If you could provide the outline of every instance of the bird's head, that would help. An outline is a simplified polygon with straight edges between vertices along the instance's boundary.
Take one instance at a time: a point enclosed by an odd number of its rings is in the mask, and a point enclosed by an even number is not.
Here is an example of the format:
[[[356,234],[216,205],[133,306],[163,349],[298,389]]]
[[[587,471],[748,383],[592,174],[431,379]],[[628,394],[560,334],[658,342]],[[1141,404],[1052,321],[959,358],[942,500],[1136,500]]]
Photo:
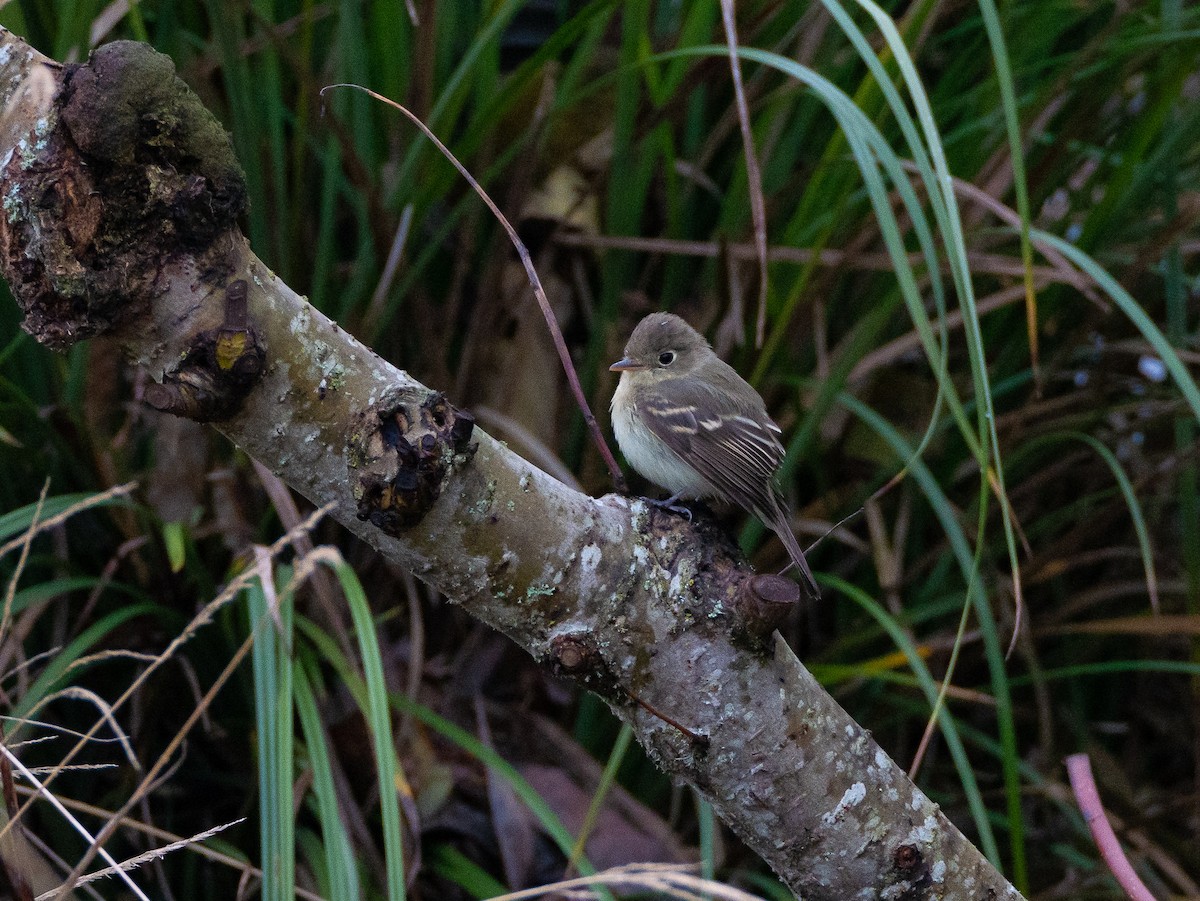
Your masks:
[[[646,373],[642,378],[671,378],[686,375],[694,371],[712,351],[704,337],[675,314],[658,312],[651,314],[642,319],[631,335],[624,349],[624,357],[610,366],[610,370],[625,373]]]

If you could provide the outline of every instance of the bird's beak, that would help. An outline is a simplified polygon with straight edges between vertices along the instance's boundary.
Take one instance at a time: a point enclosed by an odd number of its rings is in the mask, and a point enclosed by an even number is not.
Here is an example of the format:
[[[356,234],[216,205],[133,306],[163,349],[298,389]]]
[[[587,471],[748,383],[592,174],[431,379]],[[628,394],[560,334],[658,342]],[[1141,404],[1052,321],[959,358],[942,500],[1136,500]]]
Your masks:
[[[646,365],[637,363],[627,357],[612,364],[609,368],[610,371],[620,372],[631,371],[640,371],[648,369]]]

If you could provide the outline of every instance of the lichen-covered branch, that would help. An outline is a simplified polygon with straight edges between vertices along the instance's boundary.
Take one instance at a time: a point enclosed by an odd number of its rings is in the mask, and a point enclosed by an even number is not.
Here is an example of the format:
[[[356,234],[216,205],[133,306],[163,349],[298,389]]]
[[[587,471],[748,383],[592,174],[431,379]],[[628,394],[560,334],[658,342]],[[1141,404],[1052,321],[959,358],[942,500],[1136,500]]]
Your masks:
[[[366,541],[523,646],[534,657],[604,696],[666,772],[699,788],[725,820],[804,898],[1016,898],[1016,892],[771,634],[776,612],[798,596],[793,583],[754,574],[722,533],[614,495],[593,499],[567,488],[486,435],[449,399],[390,366],[295,294],[250,252],[235,223],[244,202],[242,179],[222,128],[177,78],[168,59],[141,45],[120,41],[97,50],[85,66],[59,66],[6,32],[0,34],[0,184],[5,214],[0,225],[0,263],[33,335],[56,348],[99,333],[112,336],[158,382],[146,399],[160,409],[210,423]]]

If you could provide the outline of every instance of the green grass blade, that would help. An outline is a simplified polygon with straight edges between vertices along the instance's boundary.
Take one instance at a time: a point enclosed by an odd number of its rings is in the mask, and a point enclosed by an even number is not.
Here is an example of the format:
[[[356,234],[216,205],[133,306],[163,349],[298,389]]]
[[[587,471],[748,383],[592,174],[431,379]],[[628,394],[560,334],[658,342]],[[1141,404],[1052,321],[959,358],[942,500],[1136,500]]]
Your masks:
[[[113,497],[101,500],[92,500],[98,496],[91,493],[75,493],[46,498],[37,521],[43,522],[76,505],[84,505],[83,509],[97,508],[117,505],[134,506],[127,497]],[[0,541],[6,541],[13,536],[23,532],[32,524],[37,505],[33,503],[0,515]]]
[[[362,661],[366,700],[365,712],[372,737],[379,780],[387,888],[389,901],[404,901],[406,894],[403,848],[403,835],[398,798],[399,772],[392,729],[387,689],[375,625],[364,591],[353,570],[343,561],[333,567],[349,607]]]
[[[991,822],[975,773],[958,730],[957,721],[943,705],[941,689],[929,671],[918,649],[903,626],[880,604],[857,586],[835,577],[829,577],[826,584],[859,605],[887,634],[898,650],[903,653],[918,686],[925,697],[931,711],[935,712],[937,724],[952,758],[974,821],[981,834],[981,843],[986,848],[990,841],[982,829],[979,824]],[[997,854],[994,837],[990,839],[991,854]]]
[[[856,398],[843,394],[839,400],[848,410],[861,419],[889,444],[898,458],[908,462],[909,471],[925,495],[948,540],[966,586],[967,602],[975,606],[991,678],[991,688],[996,701],[1001,743],[1008,750],[1001,758],[1001,764],[1006,770],[1019,759],[1015,746],[1015,730],[1011,697],[1004,665],[1004,657],[987,595],[980,583],[976,560],[953,506],[932,474],[921,460],[912,456],[912,449],[890,423]],[[999,853],[989,820],[976,818],[976,826],[980,833],[981,848],[993,863],[999,864]]]
[[[995,64],[995,72],[1001,97],[1018,214],[1021,224],[1019,233],[1027,306],[1027,323],[1030,331],[1031,349],[1036,364],[1037,339],[1036,300],[1033,279],[1033,251],[1030,231],[1032,219],[1023,145],[1012,68],[1000,16],[994,0],[978,0]]]
[[[574,838],[545,801],[520,773],[493,749],[465,730],[436,713],[404,696],[393,694],[390,699],[397,710],[412,715],[479,760],[508,781],[514,791],[534,815],[541,826],[564,854],[569,855],[574,845]],[[581,875],[592,875],[597,871],[584,855],[578,858],[577,867]]]
[[[75,678],[82,668],[75,664],[87,654],[102,648],[104,639],[121,625],[141,616],[162,616],[163,610],[160,605],[147,602],[123,607],[104,616],[90,626],[53,656],[22,696],[13,706],[11,716],[15,719],[26,718],[50,694],[60,689],[68,676]],[[8,735],[9,742],[14,740],[15,730]]]
[[[625,758],[633,737],[632,727],[623,722],[584,818],[579,834],[576,838],[568,861],[567,870],[572,869],[583,855],[586,842],[594,829],[605,800],[616,781],[618,772]]]
[[[94,577],[73,577],[75,578],[54,579],[38,583],[17,591],[14,595],[10,613],[15,615],[29,608],[75,591],[89,591],[104,583],[101,579]],[[103,586],[108,590],[125,594],[134,599],[145,601],[145,595],[130,586],[117,582],[111,582]]]
[[[328,893],[331,901],[352,901],[362,897],[356,871],[355,855],[339,812],[338,795],[333,777],[327,738],[321,722],[313,691],[302,663],[298,660],[293,663],[293,695],[313,776],[312,785],[321,824],[322,849]]]
[[[485,870],[455,847],[445,843],[435,845],[426,856],[426,863],[436,872],[460,887],[474,898],[483,900],[501,896],[507,893],[506,887]]]
[[[1152,607],[1158,609],[1158,583],[1153,549],[1148,526],[1134,487],[1123,467],[1113,452],[1093,436],[1077,432],[1064,432],[1043,436],[1029,444],[1031,448],[1042,443],[1059,443],[1066,440],[1080,441],[1096,452],[1112,472],[1130,515],[1138,542]]]
[[[264,586],[257,580],[246,589],[251,630],[255,633],[252,661],[258,746],[260,825],[263,878],[262,897],[268,901],[291,901],[295,896],[295,856],[296,842],[293,811],[293,776],[294,772],[291,667],[290,660],[292,606],[289,598],[280,598],[277,608],[271,609]]]
[[[1042,230],[1035,230],[1033,234],[1036,240],[1045,242],[1061,253],[1098,285],[1111,299],[1143,336],[1164,364],[1196,419],[1200,423],[1200,392],[1187,367],[1166,337],[1149,315],[1120,284],[1117,280],[1090,256],[1071,243]]]
[[[529,808],[543,828],[565,856],[569,856],[574,844],[574,838],[554,812],[520,773],[493,749],[450,721],[408,698],[393,693],[390,697],[390,704],[400,712],[408,714],[421,721],[493,770],[508,782],[516,794]],[[360,705],[364,704],[366,691],[363,679],[351,669],[335,642],[312,623],[301,618],[296,625],[324,658],[329,662]],[[585,856],[578,861],[579,872],[583,875],[591,875],[596,871]]]

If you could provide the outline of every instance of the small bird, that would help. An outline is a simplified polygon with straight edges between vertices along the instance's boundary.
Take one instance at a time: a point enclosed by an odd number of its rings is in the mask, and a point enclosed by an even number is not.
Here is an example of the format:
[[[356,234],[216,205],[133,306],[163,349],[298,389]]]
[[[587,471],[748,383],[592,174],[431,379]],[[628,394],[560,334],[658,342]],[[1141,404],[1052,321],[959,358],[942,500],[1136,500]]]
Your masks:
[[[622,374],[610,406],[616,441],[627,460],[640,474],[674,495],[661,505],[670,505],[681,498],[713,498],[729,501],[754,514],[779,536],[800,574],[802,585],[811,598],[819,599],[819,589],[791,528],[775,478],[785,456],[778,425],[770,418],[760,395],[712,350],[705,338],[674,313],[651,313],[637,325],[624,348],[624,357],[609,368]]]

